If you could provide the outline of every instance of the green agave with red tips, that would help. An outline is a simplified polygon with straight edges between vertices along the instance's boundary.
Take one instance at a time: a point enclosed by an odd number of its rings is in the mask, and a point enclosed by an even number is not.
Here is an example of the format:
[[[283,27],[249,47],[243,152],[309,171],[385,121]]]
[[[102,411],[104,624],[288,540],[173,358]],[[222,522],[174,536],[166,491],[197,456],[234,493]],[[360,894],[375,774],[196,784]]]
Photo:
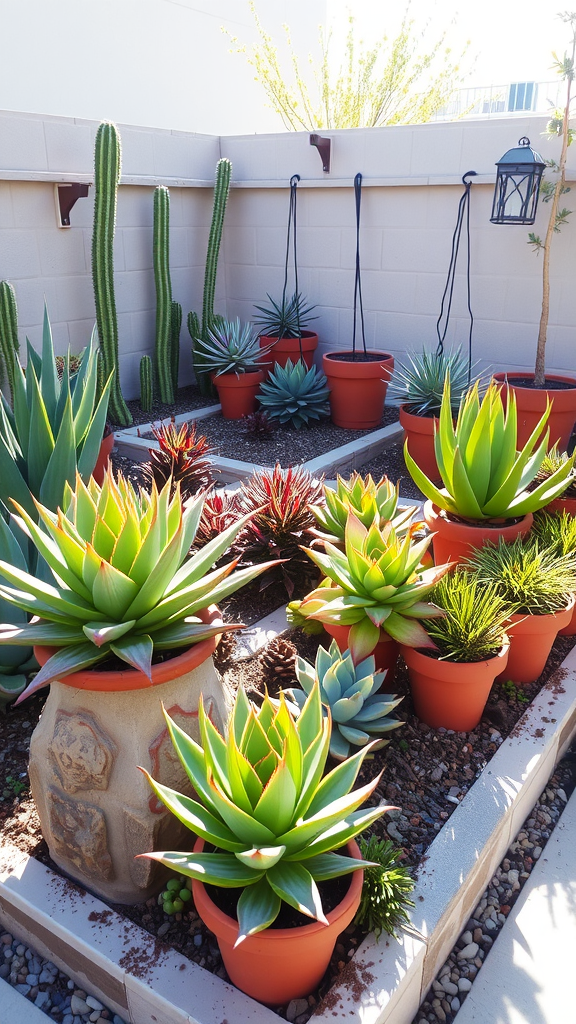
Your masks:
[[[310,510],[313,514],[319,527],[313,530],[317,537],[323,541],[339,545],[344,541],[345,527],[349,511],[353,511],[364,526],[369,527],[374,521],[380,528],[386,521],[391,520],[397,532],[407,529],[416,510],[413,506],[397,512],[399,485],[394,486],[385,475],[376,483],[371,475],[364,477],[356,471],[346,480],[338,475],[336,490],[327,485],[323,486],[325,505],[311,505]]]
[[[240,687],[224,737],[205,714],[202,700],[199,707],[200,746],[165,715],[173,745],[199,799],[192,799],[156,782],[144,771],[156,796],[190,830],[217,849],[213,852],[155,852],[144,855],[198,881],[227,888],[243,888],[237,907],[239,930],[236,944],[270,926],[279,914],[283,900],[309,917],[327,924],[317,883],[373,864],[334,853],[392,807],[382,805],[359,810],[378,785],[380,777],[350,793],[366,755],[372,748],[371,743],[323,777],[330,741],[330,715],[324,715],[317,682],[296,718],[292,715],[282,694],[275,706],[267,695],[259,709],[250,702]]]
[[[422,524],[415,524],[400,536],[389,521],[380,530],[375,522],[368,529],[353,512],[349,512],[345,530],[344,551],[327,542],[323,553],[310,549],[305,549],[310,557],[319,567],[326,578],[320,586],[301,601],[299,612],[307,618],[331,624],[351,627],[348,643],[355,664],[371,654],[379,640],[381,628],[394,639],[409,646],[435,649],[435,645],[417,620],[443,615],[442,611],[424,600],[435,584],[449,569],[452,563],[423,569],[422,562],[433,536],[414,542],[413,537]]]
[[[159,491],[153,483],[151,491],[137,490],[119,473],[116,481],[110,469],[101,488],[91,477],[87,487],[77,475],[75,489],[67,488],[67,511],[54,513],[36,501],[39,524],[15,501],[20,516],[13,517],[50,568],[55,583],[45,583],[6,561],[0,561],[0,573],[12,586],[0,585],[0,598],[41,619],[20,626],[0,625],[0,644],[36,644],[57,648],[19,699],[29,695],[51,681],[89,667],[112,654],[151,678],[152,651],[190,645],[240,625],[204,625],[196,613],[232,593],[264,571],[271,563],[232,572],[238,561],[213,570],[214,563],[221,557],[251,516],[245,516],[188,558],[202,512],[203,495],[182,506],[178,485],[171,499],[171,480]]]

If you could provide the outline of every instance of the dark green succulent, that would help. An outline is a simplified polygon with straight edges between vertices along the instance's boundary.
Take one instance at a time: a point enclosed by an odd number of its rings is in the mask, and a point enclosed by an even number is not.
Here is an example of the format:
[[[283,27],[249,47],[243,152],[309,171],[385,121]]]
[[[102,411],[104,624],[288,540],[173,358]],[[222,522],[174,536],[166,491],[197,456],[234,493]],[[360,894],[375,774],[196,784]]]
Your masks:
[[[314,366],[309,370],[301,359],[294,364],[288,359],[285,368],[276,363],[274,370],[261,386],[257,398],[272,420],[277,420],[282,424],[291,424],[297,429],[309,425],[310,421],[320,420],[330,416],[329,391],[326,376]]]

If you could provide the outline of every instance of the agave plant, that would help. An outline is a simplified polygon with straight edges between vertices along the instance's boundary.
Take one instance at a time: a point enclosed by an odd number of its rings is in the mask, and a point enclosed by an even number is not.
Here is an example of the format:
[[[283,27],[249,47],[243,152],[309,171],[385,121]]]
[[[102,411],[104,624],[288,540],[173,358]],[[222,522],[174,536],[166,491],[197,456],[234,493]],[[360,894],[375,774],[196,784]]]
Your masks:
[[[279,304],[274,301],[268,293],[269,306],[255,306],[261,315],[254,318],[255,323],[261,328],[261,334],[276,338],[297,338],[301,336],[303,330],[308,328],[310,321],[318,318],[309,315],[315,307],[306,305],[305,300],[301,293],[294,293],[289,299],[284,296]]]
[[[329,392],[326,376],[314,366],[308,369],[302,359],[293,364],[289,358],[284,367],[276,364],[268,379],[261,386],[257,398],[272,420],[277,420],[282,424],[292,424],[297,430],[311,421],[324,419],[330,415]]]
[[[270,926],[278,916],[283,901],[308,916],[327,925],[317,882],[349,873],[371,864],[334,853],[390,808],[383,805],[360,810],[361,804],[376,790],[380,777],[350,793],[363,761],[372,748],[370,744],[322,777],[329,749],[330,719],[322,714],[319,686],[314,686],[299,716],[295,720],[282,694],[276,708],[267,696],[258,710],[240,687],[224,738],[205,713],[202,701],[199,708],[200,746],[166,716],[169,732],[180,760],[199,798],[194,800],[157,783],[145,772],[155,794],[191,831],[216,848],[215,852],[191,853],[176,851],[143,854],[193,879],[212,885],[242,889],[237,908],[239,928],[235,945]]]
[[[399,493],[399,485],[394,486],[385,475],[376,484],[371,475],[363,477],[355,470],[347,481],[338,475],[336,490],[325,484],[323,490],[325,505],[312,505],[310,509],[321,529],[316,528],[312,531],[323,541],[338,545],[343,543],[348,512],[352,511],[364,526],[368,527],[375,522],[380,528],[391,519],[397,532],[407,529],[416,510],[413,506],[397,514],[397,505]]]
[[[184,501],[203,490],[207,490],[213,483],[213,465],[210,456],[214,454],[214,450],[204,435],[198,434],[196,422],[182,424],[178,427],[173,421],[151,430],[160,447],[159,449],[149,449],[150,462],[143,465],[142,470],[147,484],[154,482],[160,490],[171,478],[173,488],[179,483],[181,496]]]
[[[314,686],[318,683],[325,714],[331,717],[332,728],[330,742],[330,755],[337,760],[343,760],[349,756],[353,747],[361,747],[371,743],[371,751],[384,747],[389,741],[381,735],[404,725],[401,720],[389,716],[402,700],[395,695],[378,692],[387,672],[376,672],[374,656],[370,656],[355,664],[349,651],[342,652],[333,640],[328,651],[320,645],[314,666],[298,656],[296,663],[296,674],[302,689],[292,687],[284,692],[302,710]]]
[[[0,644],[39,644],[59,649],[49,658],[22,696],[27,696],[53,680],[94,665],[111,653],[151,678],[153,651],[189,645],[235,626],[205,626],[195,613],[232,593],[268,567],[260,565],[232,573],[236,561],[211,571],[214,562],[223,554],[249,517],[245,516],[189,559],[188,555],[202,511],[202,495],[182,507],[178,485],[172,498],[170,481],[159,493],[154,484],[150,493],[135,490],[119,473],[117,482],[109,468],[101,488],[91,479],[87,487],[77,475],[75,491],[68,489],[67,512],[54,513],[36,501],[39,526],[19,503],[13,502],[21,516],[14,517],[48,564],[55,581],[51,585],[4,561],[0,561],[0,573],[12,586],[0,585],[0,597],[17,607],[42,619],[18,627],[0,626]]]
[[[215,373],[217,377],[222,374],[252,372],[262,369],[261,357],[269,352],[274,343],[261,347],[258,334],[250,323],[242,324],[237,317],[234,321],[222,320],[216,323],[208,330],[206,339],[199,337],[195,339],[195,350],[201,357],[203,371]]]
[[[425,349],[420,353],[408,354],[408,363],[396,365],[389,386],[389,395],[408,405],[409,411],[417,415],[426,416],[439,415],[446,378],[450,381],[452,410],[456,411],[470,384],[470,375],[467,357],[463,355],[460,349],[450,353],[440,352],[430,352]]]
[[[542,507],[563,491],[572,468],[569,461],[531,491],[527,489],[538,473],[546,452],[549,431],[538,442],[549,416],[549,405],[521,452],[517,452],[517,415],[515,395],[509,390],[505,410],[500,387],[492,383],[480,402],[478,382],[469,390],[460,405],[456,426],[453,422],[450,383],[448,378],[445,383],[438,428],[435,437],[435,450],[438,467],[444,486],[442,490],[434,485],[412,459],[405,444],[404,455],[407,468],[420,490],[440,508],[457,515],[474,520],[521,517]]]
[[[299,612],[307,618],[337,625],[350,626],[349,645],[354,662],[358,663],[371,654],[379,640],[381,628],[394,639],[408,646],[435,649],[435,644],[417,620],[442,615],[442,611],[424,600],[437,582],[451,568],[451,563],[423,569],[422,560],[432,540],[430,536],[414,544],[413,537],[417,524],[400,537],[390,521],[381,529],[374,523],[367,529],[353,513],[349,512],[346,526],[344,551],[326,542],[324,553],[306,548],[308,554],[326,577],[322,584],[302,601]]]

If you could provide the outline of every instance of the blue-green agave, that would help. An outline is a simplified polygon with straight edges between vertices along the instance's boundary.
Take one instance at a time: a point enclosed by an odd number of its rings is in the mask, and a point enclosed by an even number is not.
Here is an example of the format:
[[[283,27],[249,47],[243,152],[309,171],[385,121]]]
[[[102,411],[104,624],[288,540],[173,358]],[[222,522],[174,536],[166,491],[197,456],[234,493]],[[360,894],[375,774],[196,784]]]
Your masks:
[[[257,396],[259,402],[265,409],[271,419],[277,420],[282,424],[291,424],[298,429],[314,421],[326,418],[330,415],[329,392],[326,376],[314,366],[308,370],[303,360],[298,360],[294,365],[289,358],[284,368],[277,363],[267,381],[263,383]]]

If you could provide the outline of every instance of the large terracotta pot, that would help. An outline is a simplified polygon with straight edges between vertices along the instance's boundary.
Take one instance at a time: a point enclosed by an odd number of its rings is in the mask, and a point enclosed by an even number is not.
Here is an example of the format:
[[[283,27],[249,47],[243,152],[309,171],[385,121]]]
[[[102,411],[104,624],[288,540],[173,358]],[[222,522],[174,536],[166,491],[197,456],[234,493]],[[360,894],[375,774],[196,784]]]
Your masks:
[[[111,452],[114,445],[114,433],[111,433],[106,436],[102,440],[98,456],[92,475],[98,485],[102,486],[104,480],[104,476],[107,468]]]
[[[399,421],[405,432],[405,437],[409,453],[419,467],[433,483],[437,483],[441,480],[437,464],[434,446],[434,424],[439,422],[437,417],[416,415],[409,411],[409,405],[400,405],[399,414]]]
[[[510,652],[506,670],[500,678],[520,683],[529,683],[535,681],[542,673],[559,630],[568,626],[572,618],[575,605],[573,597],[565,610],[551,614],[541,615],[529,615],[518,613],[511,616],[508,632],[510,640]]]
[[[267,360],[284,367],[289,359],[294,363],[300,359],[300,346],[298,338],[275,338],[274,336],[260,335],[260,342],[261,348],[273,343],[273,347],[267,355]],[[318,336],[315,332],[303,330],[301,340],[302,356],[308,368],[312,368],[314,361],[314,353],[318,345]]]
[[[422,721],[434,728],[442,727],[460,732],[467,732],[475,728],[481,719],[494,679],[505,669],[508,658],[509,646],[507,640],[498,655],[492,658],[478,662],[460,663],[434,658],[412,648],[402,647],[402,653],[408,667],[410,686],[416,714]]]
[[[394,368],[394,357],[386,352],[370,350],[369,356],[378,358],[366,362],[359,360],[353,361],[343,357],[353,356],[351,351],[337,350],[323,354],[323,370],[328,380],[332,421],[338,426],[349,429],[375,429],[381,422],[388,382]]]
[[[493,374],[495,380],[507,383],[516,396],[518,419],[518,448],[524,446],[545,410],[548,398],[553,402],[547,426],[550,430],[548,449],[558,442],[558,451],[566,451],[576,420],[576,377],[554,374],[546,374],[546,380],[571,384],[572,388],[562,389],[533,389],[514,384],[514,378],[534,378],[534,373],[502,373]]]
[[[328,926],[316,921],[300,927],[281,929],[269,928],[255,935],[248,936],[237,948],[233,948],[238,934],[238,922],[219,909],[209,896],[203,883],[192,880],[192,890],[196,909],[206,925],[216,936],[224,964],[231,981],[242,991],[259,1001],[272,1006],[278,1006],[296,998],[306,996],[318,986],[328,966],[338,936],[353,919],[359,906],[364,872],[359,870],[352,873],[348,892],[339,905],[327,914]],[[360,860],[360,850],[354,841],[347,844],[347,853]],[[198,839],[194,848],[195,852],[202,852],[204,840]]]
[[[211,374],[211,378],[217,389],[223,417],[229,419],[239,419],[243,416],[252,414],[256,409],[257,405],[256,396],[267,372],[262,370],[237,374],[231,373],[217,375]]]
[[[388,671],[385,682],[387,687],[394,681],[395,669],[400,649],[399,644],[381,629],[381,639],[372,653],[375,658],[376,671]],[[350,627],[323,623],[324,628],[331,637],[335,639],[342,653],[348,648],[348,638]]]
[[[198,704],[201,692],[211,719],[222,729],[232,701],[211,659],[218,638],[210,638],[191,647],[178,656],[152,667],[153,683],[142,673],[132,669],[116,672],[83,671],[51,683],[48,698],[30,743],[30,785],[50,854],[61,870],[98,896],[124,904],[140,903],[159,891],[166,878],[166,870],[146,859],[134,859],[136,854],[161,849],[178,849],[188,830],[156,799],[138,766],[146,767],[153,777],[168,786],[191,795],[191,785],[174,752],[162,712],[162,704],[182,728],[199,741]],[[34,654],[42,665],[53,652],[52,648],[37,647]],[[202,614],[203,620],[217,623],[220,615],[214,605]]]
[[[475,525],[457,521],[428,500],[424,506],[424,518],[429,529],[435,534],[433,541],[434,562],[437,566],[451,561],[459,563],[469,558],[476,549],[480,549],[487,543],[498,544],[500,538],[509,543],[519,536],[525,536],[531,528],[534,517],[529,513],[521,519],[515,522],[504,521],[498,522],[480,521]]]

